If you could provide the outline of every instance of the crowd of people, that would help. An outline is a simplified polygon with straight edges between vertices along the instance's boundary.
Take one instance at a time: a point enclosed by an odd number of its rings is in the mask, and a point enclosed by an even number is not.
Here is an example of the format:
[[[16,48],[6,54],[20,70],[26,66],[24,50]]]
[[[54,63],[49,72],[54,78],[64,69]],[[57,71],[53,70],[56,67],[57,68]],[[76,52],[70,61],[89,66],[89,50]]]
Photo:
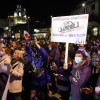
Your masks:
[[[37,39],[35,36],[33,39],[27,40],[23,39],[23,40],[18,39],[10,40],[6,40],[0,41],[0,100],[4,100],[2,98],[4,94],[5,88],[7,88],[7,81],[8,83],[8,87],[7,96],[6,100],[49,100],[49,90],[53,91],[52,92],[52,95],[58,92],[61,96],[60,100],[100,100],[100,40],[91,41],[87,41],[86,44],[69,44],[68,55],[68,60],[66,64],[65,61],[65,52],[66,44],[64,43],[59,43],[51,42],[50,39]]]

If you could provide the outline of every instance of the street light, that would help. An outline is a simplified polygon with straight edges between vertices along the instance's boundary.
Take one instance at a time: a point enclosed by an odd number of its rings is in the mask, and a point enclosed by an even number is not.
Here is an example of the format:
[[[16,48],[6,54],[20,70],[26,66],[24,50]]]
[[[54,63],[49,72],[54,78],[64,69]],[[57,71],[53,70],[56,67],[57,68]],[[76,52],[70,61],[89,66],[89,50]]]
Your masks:
[[[86,3],[82,3],[82,7],[84,8],[84,13],[86,14],[87,13],[86,8]]]
[[[87,5],[84,3],[82,3],[82,7],[85,7]]]
[[[28,15],[27,19],[28,25],[28,33],[29,31],[29,23],[30,17]]]

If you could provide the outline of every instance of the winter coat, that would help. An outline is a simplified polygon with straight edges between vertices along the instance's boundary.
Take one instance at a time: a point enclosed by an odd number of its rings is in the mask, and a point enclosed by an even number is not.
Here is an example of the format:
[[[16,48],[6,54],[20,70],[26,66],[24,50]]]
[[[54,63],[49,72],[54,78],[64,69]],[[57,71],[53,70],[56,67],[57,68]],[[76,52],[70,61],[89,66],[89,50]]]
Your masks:
[[[91,64],[94,66],[98,66],[100,61],[100,58],[98,54],[94,53],[93,53],[91,57]]]
[[[89,66],[87,61],[85,59],[84,61],[79,63],[80,64],[76,64],[74,61],[73,65],[72,74],[69,79],[70,79],[71,85],[71,93],[70,91],[71,96],[75,96],[73,97],[77,98],[77,100],[83,100],[81,98],[81,94],[80,89],[82,88],[89,78],[91,74],[91,70]]]
[[[35,48],[33,48],[34,54],[34,58],[32,54],[33,54],[32,51],[31,46],[27,46],[26,49],[27,54],[30,59],[28,60],[32,63],[34,70],[34,72],[32,74],[32,84],[36,85],[37,86],[43,86],[47,84],[50,80],[50,77],[48,73],[48,67],[47,69],[48,59],[48,55],[44,48],[40,47],[40,50],[39,50]],[[42,72],[39,76],[37,76],[38,70],[39,72],[42,66],[44,70]],[[40,56],[40,58],[37,58],[36,52],[37,50]]]
[[[58,65],[59,60],[60,56],[60,52],[58,48],[56,48],[52,50],[49,54],[49,60],[50,62],[54,62]]]
[[[14,68],[12,73],[11,73],[9,85],[9,92],[14,93],[18,93],[22,91],[22,79],[24,71],[23,68],[24,70],[24,64],[22,62],[18,61],[11,66],[13,68],[15,66],[17,67]],[[17,65],[18,66],[16,66],[16,65]]]
[[[0,60],[0,99],[2,96],[4,91],[8,78],[9,73],[10,71],[10,67],[11,57],[7,55],[6,55],[2,56],[2,58]]]
[[[57,82],[57,86],[58,90],[63,91],[70,91],[70,83],[69,78],[71,70],[71,66],[73,65],[69,64],[68,65],[68,69],[65,70],[63,67],[61,67],[58,69],[58,73]]]
[[[11,60],[11,57],[6,54],[7,55],[2,56],[2,58],[0,60],[0,65],[1,63],[10,64]]]

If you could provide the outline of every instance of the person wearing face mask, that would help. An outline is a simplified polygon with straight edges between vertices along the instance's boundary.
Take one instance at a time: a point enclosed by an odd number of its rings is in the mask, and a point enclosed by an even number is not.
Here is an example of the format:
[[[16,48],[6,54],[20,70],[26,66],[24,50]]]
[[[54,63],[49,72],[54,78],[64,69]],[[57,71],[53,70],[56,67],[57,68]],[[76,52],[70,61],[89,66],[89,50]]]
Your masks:
[[[0,61],[0,63],[3,63],[10,64],[11,60],[11,50],[9,48],[3,47],[1,53],[2,57]]]
[[[9,48],[3,47],[2,50],[2,58],[0,60],[0,100],[1,100],[2,97],[6,86],[6,82],[7,83],[10,70],[11,54],[11,52]]]
[[[91,74],[91,69],[88,63],[88,59],[87,61],[86,57],[82,51],[78,50],[75,54],[75,59],[73,63],[72,74],[69,78],[71,83],[71,89],[70,96],[71,94],[70,100],[82,100],[80,88],[81,89],[83,86],[88,80]]]
[[[4,46],[5,47],[5,45],[3,43],[3,41],[0,41],[0,52]]]
[[[2,50],[1,52],[0,50],[0,60],[2,58],[3,54]]]

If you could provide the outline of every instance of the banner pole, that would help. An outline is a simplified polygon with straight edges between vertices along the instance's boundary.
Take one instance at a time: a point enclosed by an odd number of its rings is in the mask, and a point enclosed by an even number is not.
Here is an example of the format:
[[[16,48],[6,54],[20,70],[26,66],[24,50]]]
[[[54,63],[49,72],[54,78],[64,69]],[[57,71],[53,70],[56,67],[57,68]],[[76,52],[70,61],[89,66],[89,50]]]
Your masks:
[[[66,42],[65,54],[65,62],[66,66],[68,62],[68,50],[69,44],[70,43]],[[66,70],[68,68],[67,66]]]

